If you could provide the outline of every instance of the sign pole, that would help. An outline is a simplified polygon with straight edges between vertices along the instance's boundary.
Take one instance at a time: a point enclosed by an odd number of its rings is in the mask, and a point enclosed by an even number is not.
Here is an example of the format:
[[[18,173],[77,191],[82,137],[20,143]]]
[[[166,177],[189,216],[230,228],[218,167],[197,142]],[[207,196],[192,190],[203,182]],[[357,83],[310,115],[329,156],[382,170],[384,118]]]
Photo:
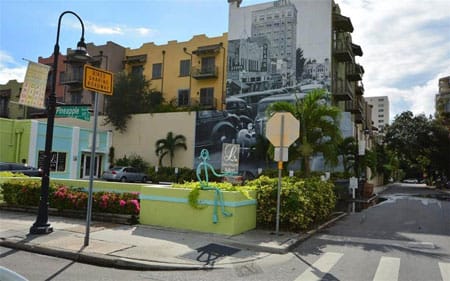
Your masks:
[[[95,169],[95,158],[96,140],[97,130],[98,108],[98,94],[96,91],[94,94],[95,98],[94,103],[94,118],[93,133],[91,145],[91,155],[89,171],[89,189],[87,209],[86,222],[86,230],[84,242],[84,246],[89,246],[89,240],[90,228],[92,208],[93,186],[93,181]]]
[[[278,163],[278,178],[277,199],[277,203],[276,224],[276,234],[278,237],[279,233],[279,226],[280,206],[281,185],[282,174],[283,162],[283,145],[284,125],[284,115],[281,116],[280,137],[280,159]]]

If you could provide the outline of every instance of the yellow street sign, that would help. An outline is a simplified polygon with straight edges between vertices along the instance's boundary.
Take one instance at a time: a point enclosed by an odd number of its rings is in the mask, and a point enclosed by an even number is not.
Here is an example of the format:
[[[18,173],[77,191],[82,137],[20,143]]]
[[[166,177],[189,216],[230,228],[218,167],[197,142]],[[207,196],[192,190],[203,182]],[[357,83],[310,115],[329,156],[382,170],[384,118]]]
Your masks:
[[[89,90],[109,95],[113,95],[113,73],[105,70],[88,65],[85,65],[84,67],[83,88]]]

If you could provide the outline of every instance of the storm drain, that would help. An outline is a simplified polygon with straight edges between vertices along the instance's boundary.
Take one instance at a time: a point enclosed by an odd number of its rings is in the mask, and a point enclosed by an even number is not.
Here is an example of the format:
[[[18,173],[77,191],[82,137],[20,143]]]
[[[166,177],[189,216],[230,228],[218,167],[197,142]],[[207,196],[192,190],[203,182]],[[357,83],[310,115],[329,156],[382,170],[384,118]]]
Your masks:
[[[212,265],[219,260],[227,256],[231,256],[242,250],[227,246],[213,243],[212,243],[205,246],[198,248],[195,250],[181,256],[181,257],[198,261],[207,265]]]

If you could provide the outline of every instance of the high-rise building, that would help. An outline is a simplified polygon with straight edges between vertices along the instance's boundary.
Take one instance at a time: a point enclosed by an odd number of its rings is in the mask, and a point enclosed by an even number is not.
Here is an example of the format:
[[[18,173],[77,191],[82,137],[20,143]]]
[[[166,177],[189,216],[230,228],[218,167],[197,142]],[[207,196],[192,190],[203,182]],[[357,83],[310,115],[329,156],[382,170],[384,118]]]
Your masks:
[[[436,95],[435,105],[436,109],[436,117],[443,121],[445,125],[447,125],[450,129],[450,76],[448,76],[439,79],[439,90],[438,95]]]
[[[373,97],[366,97],[365,100],[366,100],[368,104],[372,106],[372,117],[373,125],[377,128],[379,132],[382,132],[385,127],[385,126],[389,124],[390,116],[389,112],[390,108],[388,96],[377,96]]]

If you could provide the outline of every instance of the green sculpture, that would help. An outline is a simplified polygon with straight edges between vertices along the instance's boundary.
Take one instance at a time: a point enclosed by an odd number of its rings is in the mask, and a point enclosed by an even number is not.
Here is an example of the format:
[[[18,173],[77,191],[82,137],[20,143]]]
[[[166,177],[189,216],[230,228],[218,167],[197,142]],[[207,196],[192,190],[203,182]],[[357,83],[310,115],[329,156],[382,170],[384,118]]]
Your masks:
[[[196,176],[200,183],[200,190],[214,190],[215,192],[214,201],[213,222],[215,225],[218,221],[218,207],[220,203],[220,205],[222,214],[226,217],[232,216],[232,214],[226,211],[224,206],[223,195],[221,190],[217,187],[209,186],[209,181],[208,170],[210,170],[215,176],[220,177],[229,176],[234,174],[232,173],[228,173],[220,174],[216,172],[214,168],[211,164],[207,163],[207,160],[209,160],[209,153],[207,149],[201,149],[200,155],[201,163],[198,164],[196,171]],[[205,175],[205,180],[202,180],[201,175],[202,169]]]

